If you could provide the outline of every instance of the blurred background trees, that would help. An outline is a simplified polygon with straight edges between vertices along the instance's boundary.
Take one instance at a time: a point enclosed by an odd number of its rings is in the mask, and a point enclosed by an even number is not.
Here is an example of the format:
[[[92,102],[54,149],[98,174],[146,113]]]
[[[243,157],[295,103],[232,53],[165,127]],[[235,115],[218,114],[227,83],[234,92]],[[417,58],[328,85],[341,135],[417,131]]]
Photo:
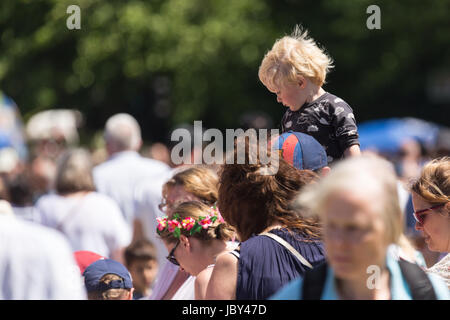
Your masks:
[[[411,1],[333,0],[298,1],[292,0],[108,0],[16,0],[0,2],[0,89],[15,100],[25,121],[38,111],[57,108],[78,109],[86,116],[81,140],[88,141],[95,132],[102,129],[107,118],[117,112],[127,112],[136,117],[143,129],[143,136],[147,142],[168,141],[173,128],[184,123],[193,124],[193,120],[203,120],[203,126],[222,129],[242,127],[243,116],[253,112],[266,112],[276,129],[285,110],[259,81],[257,74],[260,62],[275,40],[291,32],[296,24],[302,24],[314,39],[323,46],[334,59],[336,67],[329,75],[325,89],[343,98],[354,108],[358,122],[380,118],[412,116],[449,126],[450,84],[450,0]],[[73,3],[81,8],[81,30],[68,30],[66,8]],[[377,4],[381,10],[381,30],[367,30],[367,6]]]

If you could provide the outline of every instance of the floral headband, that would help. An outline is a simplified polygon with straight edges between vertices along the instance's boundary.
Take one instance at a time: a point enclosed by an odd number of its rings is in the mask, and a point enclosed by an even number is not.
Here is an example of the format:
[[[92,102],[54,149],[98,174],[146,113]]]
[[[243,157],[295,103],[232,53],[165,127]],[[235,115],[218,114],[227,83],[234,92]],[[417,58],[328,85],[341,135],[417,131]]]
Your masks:
[[[157,231],[158,235],[167,230],[172,233],[175,238],[179,238],[182,230],[188,231],[190,236],[194,234],[201,231],[203,229],[208,229],[217,219],[221,223],[225,222],[218,209],[215,205],[210,208],[210,214],[204,216],[200,216],[197,220],[191,217],[187,217],[180,220],[179,214],[175,213],[171,220],[166,216],[162,218],[160,217],[156,219],[158,223],[157,227]]]

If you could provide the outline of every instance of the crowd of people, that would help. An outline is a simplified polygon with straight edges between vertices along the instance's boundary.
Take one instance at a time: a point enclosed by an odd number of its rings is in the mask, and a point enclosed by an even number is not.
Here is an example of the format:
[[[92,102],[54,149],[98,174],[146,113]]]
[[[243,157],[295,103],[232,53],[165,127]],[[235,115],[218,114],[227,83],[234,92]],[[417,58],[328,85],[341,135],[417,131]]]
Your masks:
[[[3,160],[0,152],[0,170],[0,299],[179,300],[320,300],[372,300],[419,300],[450,299],[450,153],[431,159],[404,158],[394,163],[382,156],[361,152],[354,112],[345,101],[322,88],[332,61],[303,30],[298,29],[291,35],[278,40],[264,58],[259,71],[261,82],[288,108],[282,120],[280,135],[272,136],[266,151],[278,153],[280,157],[272,174],[262,174],[260,170],[275,165],[263,161],[257,145],[244,138],[244,148],[235,147],[228,155],[233,161],[215,165],[191,165],[171,166],[166,154],[150,158],[141,154],[143,143],[139,124],[131,115],[123,113],[113,115],[106,121],[103,134],[105,153],[103,158],[85,148],[69,147],[63,140],[43,138],[37,144],[28,162]]]

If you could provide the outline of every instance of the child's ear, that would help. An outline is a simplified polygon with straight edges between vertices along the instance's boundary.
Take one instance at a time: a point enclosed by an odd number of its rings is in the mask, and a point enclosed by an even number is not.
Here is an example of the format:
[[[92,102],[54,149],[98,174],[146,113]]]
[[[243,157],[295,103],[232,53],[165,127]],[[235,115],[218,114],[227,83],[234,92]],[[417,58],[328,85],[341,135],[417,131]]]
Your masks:
[[[304,89],[306,86],[306,79],[302,77],[301,76],[298,80],[298,84],[301,89]]]

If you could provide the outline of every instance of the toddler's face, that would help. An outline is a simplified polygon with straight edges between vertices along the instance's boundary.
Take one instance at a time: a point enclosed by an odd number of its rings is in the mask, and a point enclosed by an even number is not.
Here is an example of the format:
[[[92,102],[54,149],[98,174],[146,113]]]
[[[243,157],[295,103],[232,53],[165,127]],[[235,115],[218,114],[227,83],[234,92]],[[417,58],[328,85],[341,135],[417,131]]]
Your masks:
[[[270,90],[269,90],[277,95],[277,102],[282,103],[285,107],[289,107],[291,111],[295,111],[299,110],[306,100],[305,90],[301,88],[300,83],[285,83],[282,87]]]

